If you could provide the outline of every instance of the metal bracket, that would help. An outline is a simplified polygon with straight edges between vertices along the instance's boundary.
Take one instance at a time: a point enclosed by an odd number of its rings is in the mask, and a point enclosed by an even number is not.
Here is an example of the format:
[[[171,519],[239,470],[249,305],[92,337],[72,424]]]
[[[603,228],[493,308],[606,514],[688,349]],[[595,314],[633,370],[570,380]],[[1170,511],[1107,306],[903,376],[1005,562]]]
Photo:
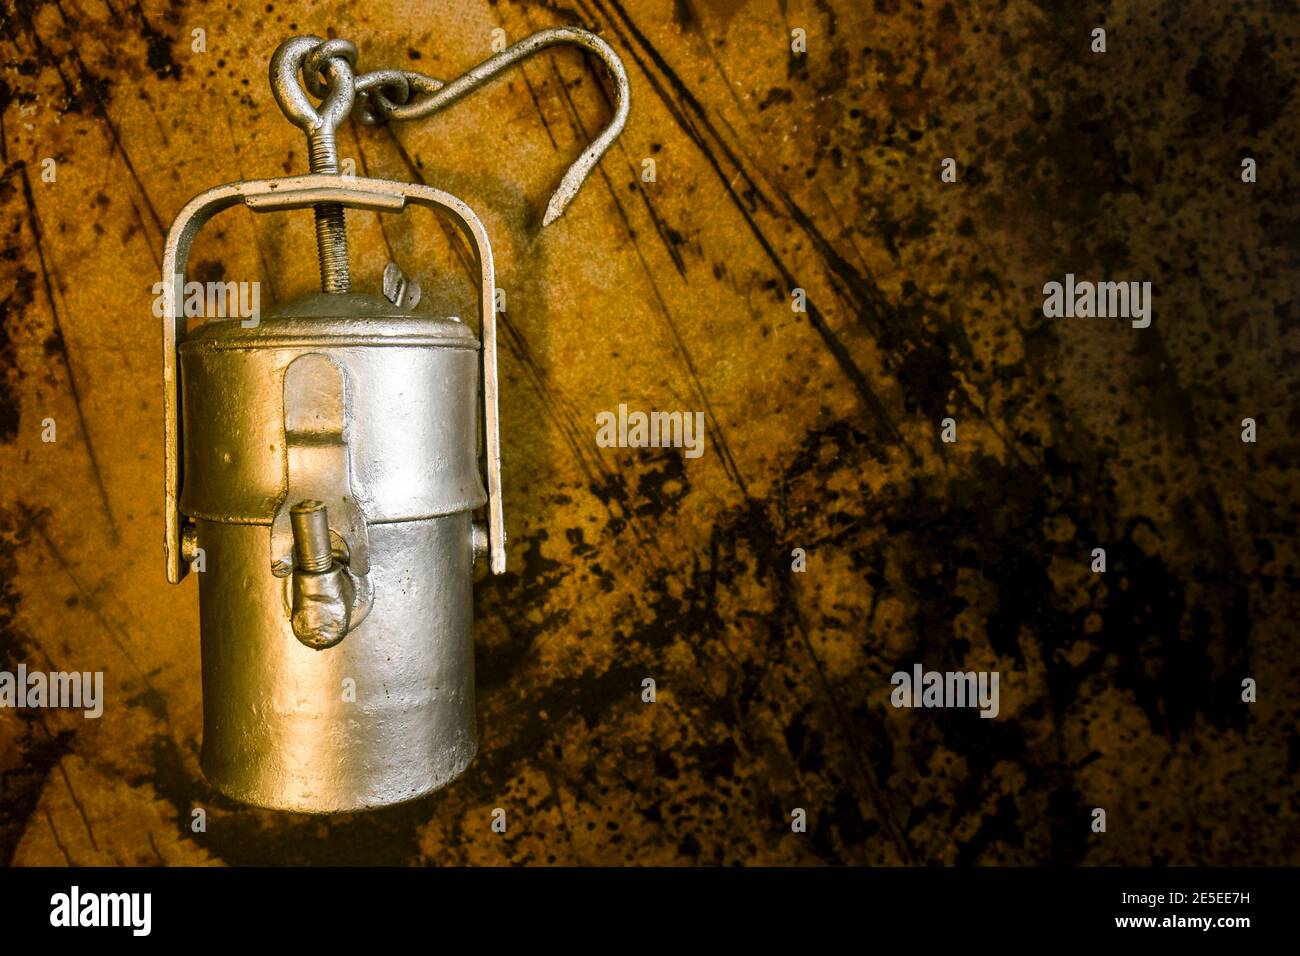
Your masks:
[[[291,574],[294,566],[294,539],[290,511],[294,504],[307,498],[325,503],[332,524],[347,544],[350,568],[361,577],[369,574],[369,538],[367,521],[352,489],[352,471],[346,430],[346,388],[341,369],[328,357],[317,352],[296,357],[285,369],[283,390],[286,457],[285,491],[271,527],[270,554],[272,573],[279,578]]]
[[[188,571],[182,552],[184,522],[179,507],[182,480],[181,388],[177,349],[186,336],[185,318],[177,309],[183,298],[186,268],[193,241],[212,216],[241,202],[253,211],[263,212],[314,207],[322,202],[379,212],[401,212],[409,201],[450,215],[463,231],[476,254],[480,273],[479,298],[484,444],[488,497],[487,509],[491,573],[502,574],[506,568],[505,537],[501,489],[494,265],[486,230],[471,208],[451,194],[420,184],[315,174],[304,176],[230,183],[210,189],[191,200],[179,213],[167,235],[163,260],[163,338],[165,499],[164,508],[166,569],[169,582],[178,584]]]

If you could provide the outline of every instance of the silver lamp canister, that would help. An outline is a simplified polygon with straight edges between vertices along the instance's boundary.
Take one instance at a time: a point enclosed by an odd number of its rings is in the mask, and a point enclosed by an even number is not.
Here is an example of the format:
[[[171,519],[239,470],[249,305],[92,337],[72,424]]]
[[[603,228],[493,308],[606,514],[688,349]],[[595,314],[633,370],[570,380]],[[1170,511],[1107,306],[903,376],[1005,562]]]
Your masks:
[[[238,800],[264,807],[310,813],[346,812],[391,805],[436,791],[464,772],[477,750],[472,623],[472,575],[476,559],[486,554],[494,575],[506,570],[500,475],[493,257],[485,230],[473,211],[457,198],[428,186],[339,175],[334,129],[349,114],[368,124],[428,116],[477,88],[507,67],[549,45],[575,43],[603,60],[613,80],[615,117],[566,174],[549,205],[543,225],[556,219],[626,122],[629,90],[623,65],[606,43],[586,31],[561,27],[528,37],[447,84],[421,74],[391,69],[355,76],[356,50],[348,41],[296,36],[278,47],[271,64],[271,86],[284,112],[308,134],[311,175],[219,185],[187,203],[168,232],[163,265],[166,561],[169,582],[179,583],[193,564],[198,573],[204,710],[202,767],[213,787]],[[236,320],[210,321],[189,334],[181,308],[190,244],[212,215],[240,203],[255,212],[313,208],[323,291],[276,308],[250,327]],[[475,252],[480,277],[478,335],[458,320],[418,313],[419,287],[391,263],[383,274],[383,296],[351,291],[343,208],[399,213],[410,204],[426,206],[455,220]],[[321,104],[314,108],[299,83],[298,75]]]

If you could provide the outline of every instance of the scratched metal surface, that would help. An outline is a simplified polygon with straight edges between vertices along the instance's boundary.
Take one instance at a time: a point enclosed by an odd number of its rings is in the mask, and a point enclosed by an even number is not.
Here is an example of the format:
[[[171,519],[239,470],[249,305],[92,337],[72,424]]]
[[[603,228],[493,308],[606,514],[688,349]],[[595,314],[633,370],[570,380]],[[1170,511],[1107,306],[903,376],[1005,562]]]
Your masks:
[[[1290,2],[1232,6],[1205,0],[1092,4],[578,0],[573,4],[340,2],[323,21],[316,5],[5,0],[0,38],[0,440],[0,667],[106,671],[105,716],[0,709],[0,860],[13,864],[470,863],[1298,863],[1296,770],[1300,762],[1300,657],[1296,650],[1297,257],[1300,199],[1294,188],[1298,19]],[[331,27],[359,44],[363,68],[402,64],[446,78],[485,57],[496,27],[513,39],[557,22],[596,28],[626,59],[635,95],[628,130],[557,225],[538,231],[545,196],[607,114],[597,75],[575,51],[544,54],[489,90],[421,125],[344,132],[341,149],[362,174],[426,181],[465,198],[487,222],[508,302],[501,329],[504,474],[512,572],[477,586],[480,755],[466,776],[438,796],[386,812],[318,820],[252,810],[214,796],[196,765],[201,721],[195,588],[162,580],[159,329],[148,311],[166,225],[189,196],[219,182],[305,170],[304,142],[273,105],[264,66],[281,37]],[[279,300],[315,283],[309,214],[257,220],[235,211],[213,226],[194,250],[199,279],[257,280]],[[375,288],[388,257],[412,270],[444,313],[471,313],[465,253],[433,220],[356,215],[349,219],[357,284]],[[890,708],[888,676],[913,665],[1001,671],[1001,716]],[[1154,325],[1042,318],[1041,285],[1064,274],[1154,282]],[[594,415],[619,406],[706,412],[706,453],[596,448]],[[1106,55],[1087,51],[1095,25],[1110,31]],[[1244,155],[1259,159],[1259,183],[1239,182]],[[937,423],[957,418],[959,442],[942,445]],[[794,27],[808,31],[807,57],[788,52]],[[1244,416],[1259,420],[1258,444],[1238,440]],[[1087,569],[1095,546],[1109,551],[1105,576]],[[940,183],[939,163],[956,157],[960,181]],[[791,548],[807,549],[808,572],[790,573]],[[1240,702],[1242,678],[1258,680],[1258,703]],[[507,835],[490,831],[492,808],[508,810]],[[808,833],[790,832],[793,807],[808,810]],[[1088,829],[1095,806],[1108,810],[1108,833]],[[808,290],[808,313],[791,312],[794,286]],[[658,681],[658,702],[641,703],[642,678]],[[191,52],[191,29],[206,29],[207,53]],[[657,183],[639,182],[644,158],[657,161]],[[207,809],[207,832],[191,832],[193,808]],[[43,419],[57,421],[58,442],[41,442]],[[57,160],[57,182],[41,181],[44,157]]]

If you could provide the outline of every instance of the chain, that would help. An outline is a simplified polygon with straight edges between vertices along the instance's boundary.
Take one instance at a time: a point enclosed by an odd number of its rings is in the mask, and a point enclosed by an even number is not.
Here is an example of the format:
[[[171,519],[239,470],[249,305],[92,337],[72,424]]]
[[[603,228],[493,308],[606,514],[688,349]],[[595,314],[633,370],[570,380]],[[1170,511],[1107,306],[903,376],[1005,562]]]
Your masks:
[[[365,125],[422,119],[444,109],[491,81],[501,72],[544,48],[567,43],[586,49],[603,62],[612,78],[615,110],[609,123],[568,169],[549,200],[542,225],[549,225],[563,213],[592,169],[623,130],[629,111],[630,92],[626,71],[614,50],[597,35],[578,28],[558,27],[532,34],[446,83],[421,73],[398,69],[382,69],[356,75],[357,47],[348,40],[301,36],[284,41],[273,55],[269,71],[272,90],[284,114],[307,134],[310,172],[338,175],[336,128],[348,116]],[[320,256],[322,290],[329,292],[346,292],[351,288],[343,210],[338,204],[320,204],[315,207],[317,243]],[[298,82],[299,73],[308,92],[322,102],[314,108]]]

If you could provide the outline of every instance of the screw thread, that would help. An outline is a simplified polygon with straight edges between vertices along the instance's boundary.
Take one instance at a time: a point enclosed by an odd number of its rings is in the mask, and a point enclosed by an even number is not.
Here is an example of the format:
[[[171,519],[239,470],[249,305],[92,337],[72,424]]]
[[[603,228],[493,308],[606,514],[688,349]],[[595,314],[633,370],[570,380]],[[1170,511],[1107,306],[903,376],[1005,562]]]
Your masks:
[[[331,293],[341,293],[350,291],[350,268],[343,206],[335,203],[324,203],[314,206],[315,228],[320,268],[321,291]],[[337,175],[339,170],[336,139],[333,131],[323,126],[308,137],[310,172]]]
[[[315,500],[305,500],[292,506],[290,514],[296,565],[299,570],[316,573],[329,570],[333,563],[333,557],[329,531],[327,509],[322,502]]]

